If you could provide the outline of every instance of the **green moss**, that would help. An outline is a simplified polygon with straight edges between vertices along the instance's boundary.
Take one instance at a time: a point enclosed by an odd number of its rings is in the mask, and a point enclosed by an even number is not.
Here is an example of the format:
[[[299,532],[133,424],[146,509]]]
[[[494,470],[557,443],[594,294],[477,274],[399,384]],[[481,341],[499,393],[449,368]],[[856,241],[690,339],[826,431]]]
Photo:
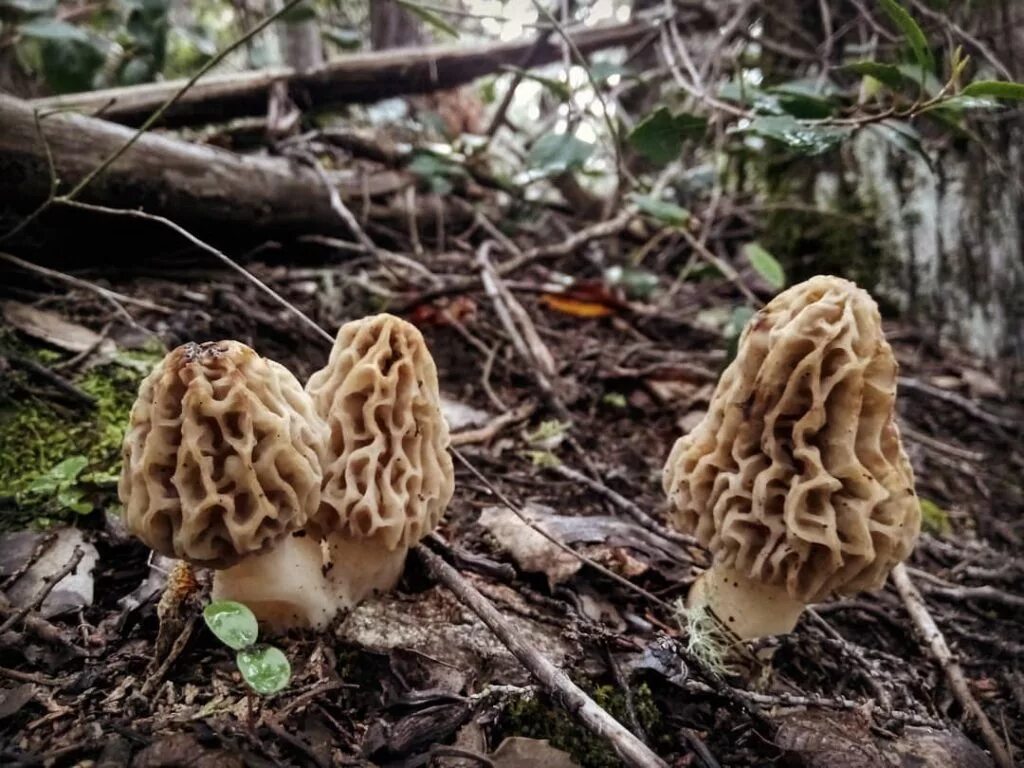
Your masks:
[[[45,524],[56,518],[103,508],[116,501],[116,479],[120,469],[121,443],[140,380],[159,358],[163,351],[150,350],[141,352],[119,353],[115,361],[95,368],[72,380],[78,387],[96,399],[96,406],[90,409],[70,408],[37,395],[23,387],[9,385],[0,395],[0,529],[11,529],[31,523]],[[0,354],[15,354],[51,364],[63,356],[50,350],[29,347],[7,334],[0,338]],[[61,475],[61,465],[70,458],[77,471],[70,478]],[[19,379],[31,389],[37,382]]]
[[[927,532],[940,536],[947,535],[952,532],[952,528],[948,512],[929,499],[921,498],[920,503],[922,528]]]
[[[547,740],[555,747],[569,753],[583,768],[616,768],[622,764],[607,742],[580,725],[562,709],[543,697],[519,699],[506,708],[499,724],[500,737],[519,736]],[[640,724],[651,739],[654,747],[668,748],[672,744],[658,744],[667,737],[660,733],[661,715],[654,701],[652,693],[646,684],[641,684],[632,690],[634,708]],[[591,695],[595,702],[623,724],[629,723],[624,692],[614,686],[606,685],[595,687],[585,681],[576,681]]]

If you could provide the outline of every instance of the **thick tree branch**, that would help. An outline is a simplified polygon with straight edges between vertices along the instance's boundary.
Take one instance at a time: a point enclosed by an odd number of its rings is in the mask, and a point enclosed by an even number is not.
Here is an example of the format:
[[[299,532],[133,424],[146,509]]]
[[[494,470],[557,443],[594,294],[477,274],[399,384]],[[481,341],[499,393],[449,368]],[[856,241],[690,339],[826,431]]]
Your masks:
[[[306,107],[323,107],[347,103],[371,102],[394,96],[429,92],[456,87],[522,62],[525,55],[534,52],[529,64],[536,67],[559,60],[562,47],[549,41],[535,49],[535,41],[469,46],[434,46],[415,50],[401,49],[354,54],[305,73],[286,68],[207,77],[189,89],[164,115],[163,125],[197,124],[240,116],[265,114],[268,90],[276,83],[285,82],[297,102]],[[184,81],[169,81],[138,86],[122,87],[37,100],[32,104],[43,109],[73,109],[102,115],[105,119],[137,126],[184,85]],[[650,24],[637,22],[627,24],[575,30],[569,35],[581,53],[634,43],[650,32]]]

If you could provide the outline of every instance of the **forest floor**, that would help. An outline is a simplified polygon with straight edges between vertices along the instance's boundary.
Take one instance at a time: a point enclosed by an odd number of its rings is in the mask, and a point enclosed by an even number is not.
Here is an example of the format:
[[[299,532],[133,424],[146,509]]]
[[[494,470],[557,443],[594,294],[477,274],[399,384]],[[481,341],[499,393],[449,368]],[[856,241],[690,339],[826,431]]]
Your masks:
[[[460,291],[434,290],[431,276],[359,256],[337,263],[309,259],[299,267],[286,250],[248,262],[255,275],[333,334],[340,322],[386,308],[421,327],[437,362],[457,448],[487,477],[484,482],[456,461],[457,493],[438,532],[451,563],[541,650],[672,766],[888,765],[905,753],[933,754],[931,765],[989,765],[975,722],[963,712],[894,588],[827,601],[804,614],[795,632],[714,657],[675,605],[709,557],[686,540],[657,535],[667,516],[659,475],[673,441],[699,419],[729,352],[730,323],[743,298],[733,283],[713,274],[680,282],[657,260],[646,261],[631,284],[604,280],[592,247],[538,258],[505,280],[537,332],[525,355],[551,353],[555,373],[547,377],[516,351],[489,295],[476,280],[478,254],[463,234],[446,254],[422,257],[430,273],[468,280]],[[123,265],[79,271],[76,275],[160,308],[128,305],[134,327],[91,291],[26,272],[4,290],[2,429],[0,587],[7,595],[0,632],[0,762],[6,765],[192,766],[348,765],[564,765],[603,766],[620,764],[609,747],[558,707],[474,615],[429,576],[414,552],[398,592],[364,604],[322,634],[296,633],[280,642],[295,670],[291,685],[267,700],[253,702],[224,649],[199,620],[202,592],[161,623],[156,614],[166,566],[120,527],[112,487],[120,434],[136,385],[159,351],[189,340],[237,338],[304,377],[325,363],[328,347],[275,301],[236,273],[198,267]],[[966,675],[972,693],[1013,755],[1024,755],[1024,411],[1019,382],[995,377],[986,365],[929,344],[917,327],[891,323],[886,330],[901,362],[900,420],[925,512],[924,532],[907,566]],[[36,606],[33,598],[77,544],[95,561],[91,575]],[[540,541],[494,496],[491,483],[588,563]],[[550,286],[556,274],[594,277],[562,295]],[[613,238],[600,245],[603,264],[615,262],[607,253],[634,247]],[[593,562],[630,580],[643,594],[606,577]],[[43,472],[71,455],[86,457],[81,465]],[[52,526],[11,532],[44,517]]]

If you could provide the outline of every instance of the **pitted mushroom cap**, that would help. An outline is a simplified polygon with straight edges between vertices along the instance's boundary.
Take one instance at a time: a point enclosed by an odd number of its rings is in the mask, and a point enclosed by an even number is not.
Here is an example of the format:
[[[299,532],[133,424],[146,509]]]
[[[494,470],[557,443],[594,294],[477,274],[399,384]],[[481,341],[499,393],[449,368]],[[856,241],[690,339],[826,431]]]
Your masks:
[[[436,366],[417,327],[390,314],[381,314],[346,323],[340,328],[326,367],[312,375],[306,386],[318,413],[327,421],[330,432],[324,467],[320,510],[312,521],[322,534],[337,532],[353,539],[378,537],[387,549],[413,546],[438,524],[451,498],[454,485],[453,461],[448,453],[449,429],[441,411]]]
[[[157,552],[210,567],[227,568],[245,556],[272,548],[279,539],[302,527],[319,502],[321,475],[319,453],[326,438],[326,426],[316,415],[307,394],[288,370],[235,340],[183,345],[173,350],[141,384],[124,442],[124,463],[118,487],[128,529]]]
[[[910,554],[921,525],[912,469],[902,447],[894,412],[898,363],[883,335],[878,307],[868,293],[847,280],[820,275],[783,292],[754,316],[740,337],[737,357],[723,373],[703,421],[675,444],[664,470],[663,485],[674,506],[678,527],[695,534],[720,562],[764,583],[783,586],[793,598],[809,604],[830,594],[880,588],[891,568]]]

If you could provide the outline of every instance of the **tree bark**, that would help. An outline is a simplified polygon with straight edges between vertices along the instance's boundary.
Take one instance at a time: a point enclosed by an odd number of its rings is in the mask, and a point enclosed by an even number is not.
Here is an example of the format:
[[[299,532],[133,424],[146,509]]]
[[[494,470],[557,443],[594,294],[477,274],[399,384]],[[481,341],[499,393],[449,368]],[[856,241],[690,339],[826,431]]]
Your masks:
[[[414,50],[404,49],[354,54],[310,72],[300,72],[288,67],[255,72],[206,77],[185,93],[164,117],[163,125],[187,125],[264,114],[268,91],[275,82],[286,81],[291,94],[303,94],[303,102],[319,108],[346,103],[367,103],[398,95],[425,93],[451,88],[519,63],[533,45],[532,41],[470,46],[438,46]],[[104,119],[130,125],[138,125],[186,84],[180,80],[140,86],[96,91],[37,100],[32,105],[42,109],[72,109],[101,114]],[[585,53],[635,42],[651,31],[650,25],[643,22],[576,30],[571,34],[578,48]],[[561,56],[561,47],[553,40],[540,48],[533,60],[535,67],[555,61]]]
[[[128,206],[167,216],[187,227],[191,223],[237,225],[259,230],[348,232],[331,206],[323,181],[314,170],[280,158],[240,156],[224,150],[193,144],[147,133],[82,193],[82,200],[117,207]],[[44,144],[38,132],[31,103],[0,94],[0,212],[31,209],[45,200],[49,192],[50,176]],[[48,115],[39,122],[63,191],[67,191],[131,138],[133,130],[90,117],[68,113]],[[383,173],[369,188],[375,192],[393,191],[409,181],[394,171]],[[360,196],[364,188],[364,179],[334,177],[343,195]]]

